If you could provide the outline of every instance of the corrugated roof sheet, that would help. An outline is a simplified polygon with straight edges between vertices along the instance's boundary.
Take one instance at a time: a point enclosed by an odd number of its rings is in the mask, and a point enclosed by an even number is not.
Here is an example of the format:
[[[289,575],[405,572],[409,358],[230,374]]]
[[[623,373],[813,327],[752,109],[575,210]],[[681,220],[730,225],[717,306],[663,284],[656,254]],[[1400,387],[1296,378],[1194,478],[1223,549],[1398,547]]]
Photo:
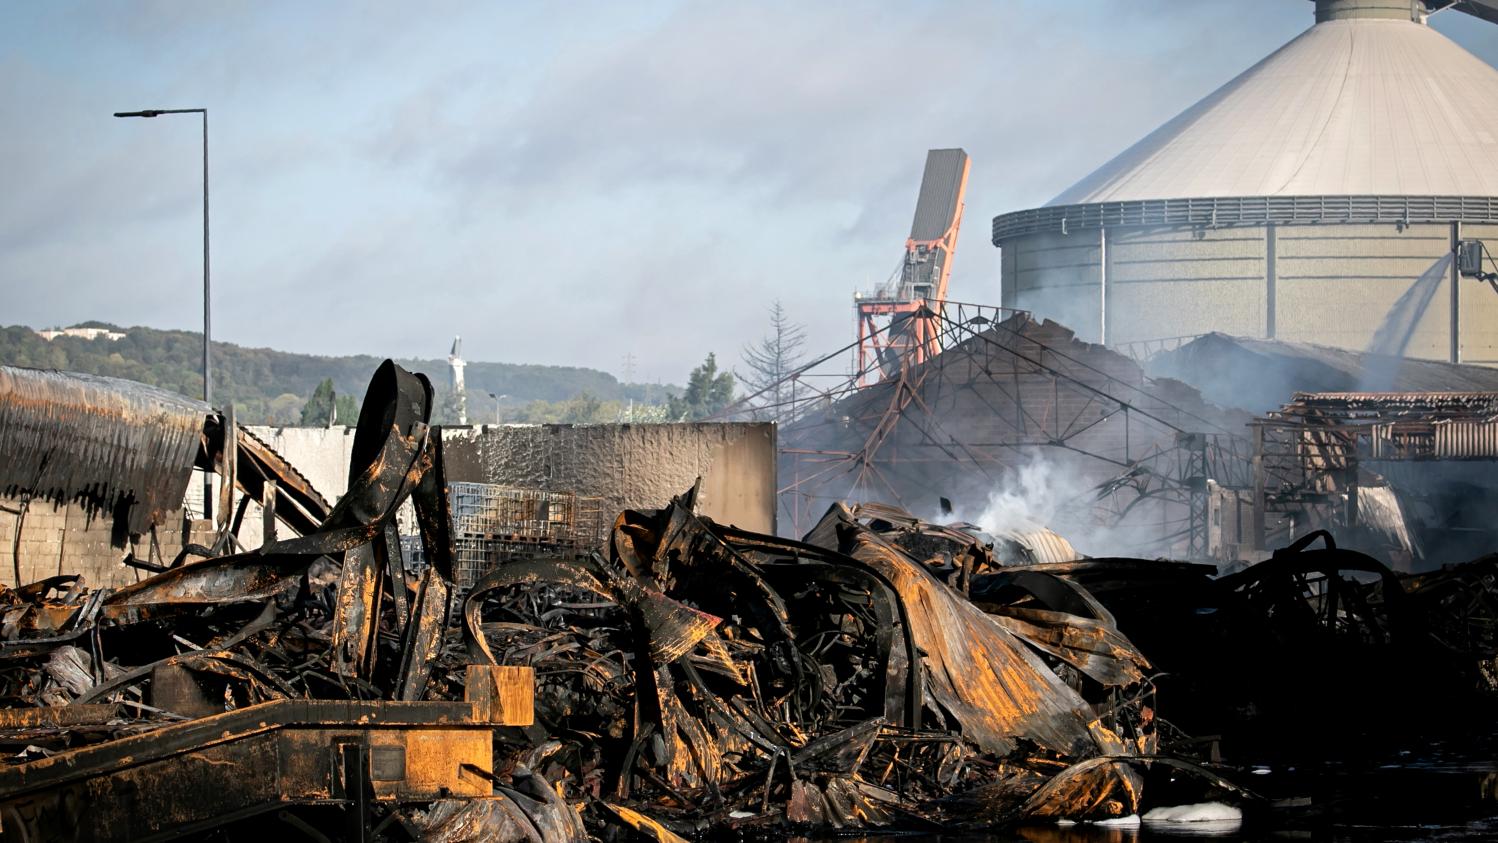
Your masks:
[[[910,239],[918,241],[931,241],[941,238],[950,226],[956,211],[968,157],[963,149],[930,149],[926,162],[911,231]]]
[[[1173,119],[1051,201],[1049,205],[1204,197],[1346,195],[1498,195],[1498,71],[1424,24],[1401,20],[1353,19],[1321,22]]]
[[[9,495],[24,494],[66,502],[80,498],[98,508],[112,510],[123,503],[131,503],[127,525],[131,533],[143,533],[153,524],[161,524],[164,514],[180,508],[199,444],[208,405],[145,384],[104,376],[0,366],[0,490]]]

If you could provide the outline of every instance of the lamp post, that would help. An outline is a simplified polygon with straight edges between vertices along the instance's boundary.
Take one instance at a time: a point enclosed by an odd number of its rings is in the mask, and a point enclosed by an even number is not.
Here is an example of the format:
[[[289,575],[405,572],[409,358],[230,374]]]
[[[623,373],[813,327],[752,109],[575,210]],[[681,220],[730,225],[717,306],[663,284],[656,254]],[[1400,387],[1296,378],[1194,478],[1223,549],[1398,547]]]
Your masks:
[[[115,118],[135,117],[152,118],[165,114],[200,114],[202,118],[203,229],[203,401],[212,407],[211,371],[210,366],[211,319],[209,230],[208,121],[206,108],[188,109],[156,109],[114,113]],[[203,514],[205,518],[212,518],[212,481],[205,473]]]
[[[494,401],[494,423],[497,425],[500,421],[500,401],[504,399],[509,398],[508,394],[497,395],[492,392],[487,392],[488,396]]]

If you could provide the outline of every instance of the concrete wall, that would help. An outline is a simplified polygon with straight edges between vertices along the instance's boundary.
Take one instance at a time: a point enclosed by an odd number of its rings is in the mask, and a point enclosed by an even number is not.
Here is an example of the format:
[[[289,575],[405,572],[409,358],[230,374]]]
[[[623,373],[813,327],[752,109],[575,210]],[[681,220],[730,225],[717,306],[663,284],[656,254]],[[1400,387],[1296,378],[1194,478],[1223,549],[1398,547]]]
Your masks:
[[[313,487],[333,504],[347,489],[349,465],[354,437],[354,428],[346,426],[323,427],[286,427],[248,426],[248,430],[284,457],[312,483]]]
[[[776,432],[771,423],[685,423],[677,424],[563,425],[510,425],[444,428],[444,452],[449,480],[488,483],[604,497],[606,512],[661,508],[702,476],[701,512],[716,521],[760,532],[774,533],[776,501]]]
[[[1098,341],[1103,323],[1100,302],[1107,291],[1106,342],[1111,345],[1220,332],[1238,336],[1269,337],[1364,351],[1392,312],[1414,313],[1412,289],[1417,279],[1451,250],[1451,224],[1344,224],[1325,223],[1310,225],[1124,228],[1108,229],[1105,244],[1098,229],[1083,229],[1064,235],[1043,232],[1006,241],[1002,252],[1003,304],[1062,322],[1087,341]],[[1498,365],[1498,293],[1473,279],[1461,279],[1459,289],[1460,362]],[[1450,359],[1451,289],[1449,275],[1433,286],[1406,348],[1406,356],[1440,360]],[[1498,250],[1498,225],[1463,224],[1460,236],[1483,239],[1491,250]]]
[[[1108,253],[1109,343],[1116,343],[1200,334],[1215,331],[1244,336],[1263,336],[1266,328],[1265,280],[1266,250],[1265,229],[1223,228],[1214,230],[1148,229],[1122,229],[1109,232]]]
[[[350,426],[318,427],[291,427],[247,426],[248,430],[284,457],[311,482],[314,488],[333,504],[347,491],[349,466],[355,430]],[[252,502],[248,508],[238,535],[245,549],[258,548],[262,542],[263,532],[262,511],[258,503]],[[281,538],[291,534],[283,526],[278,533]],[[193,500],[195,489],[189,488],[189,501]]]
[[[22,522],[19,551],[22,585],[61,574],[83,574],[91,587],[119,587],[144,578],[148,573],[120,564],[129,551],[141,559],[149,558],[150,536],[144,536],[135,541],[114,534],[114,520],[109,513],[91,514],[77,504],[57,505],[49,501],[32,501]],[[211,544],[213,532],[209,522],[170,516],[168,522],[177,526],[172,529],[158,528],[157,535],[162,561],[169,563],[181,549],[184,543]],[[20,500],[0,496],[0,583],[15,586],[13,550]]]

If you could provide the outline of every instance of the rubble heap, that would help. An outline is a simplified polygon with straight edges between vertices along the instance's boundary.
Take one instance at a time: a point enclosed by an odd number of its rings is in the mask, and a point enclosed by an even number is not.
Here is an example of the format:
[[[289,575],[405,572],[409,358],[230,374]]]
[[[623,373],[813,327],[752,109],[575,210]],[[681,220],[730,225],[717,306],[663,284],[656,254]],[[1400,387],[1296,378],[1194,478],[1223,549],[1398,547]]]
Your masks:
[[[184,560],[125,589],[92,589],[76,575],[0,590],[0,738],[0,832],[8,839],[157,839],[216,828],[295,829],[315,839],[571,841],[638,833],[659,841],[731,831],[776,835],[811,829],[986,829],[1028,822],[1116,820],[1182,802],[1224,802],[1252,810],[1263,803],[1201,763],[1217,753],[1172,722],[1196,714],[1207,728],[1231,724],[1246,700],[1261,703],[1247,721],[1271,711],[1292,651],[1359,655],[1358,667],[1396,655],[1478,684],[1492,673],[1492,560],[1406,585],[1374,559],[1304,542],[1238,575],[1216,579],[1199,566],[1129,559],[1002,565],[988,538],[970,529],[928,524],[892,507],[834,505],[799,542],[717,524],[699,514],[695,488],[658,511],[622,511],[599,553],[502,563],[459,595],[454,585],[452,524],[429,382],[386,361],[372,380],[355,442],[349,491],[315,528],[251,551]],[[414,576],[403,563],[393,515],[407,499],[415,506],[427,566]]]

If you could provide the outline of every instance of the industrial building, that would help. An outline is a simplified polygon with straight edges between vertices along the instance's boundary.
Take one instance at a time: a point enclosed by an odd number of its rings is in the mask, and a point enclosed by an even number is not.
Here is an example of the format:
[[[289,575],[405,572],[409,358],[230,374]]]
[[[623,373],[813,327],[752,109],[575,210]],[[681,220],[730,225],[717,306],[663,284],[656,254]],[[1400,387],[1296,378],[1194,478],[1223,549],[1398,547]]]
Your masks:
[[[886,501],[938,519],[943,501],[957,517],[998,531],[1053,527],[1084,553],[1208,557],[1213,551],[1207,529],[1208,477],[1244,488],[1248,485],[1248,413],[1224,411],[1205,402],[1196,390],[1175,380],[1150,380],[1137,362],[1120,353],[1078,339],[1068,327],[1022,314],[949,303],[930,330],[942,340],[942,353],[871,385],[860,386],[861,372],[803,402],[780,431],[780,529],[792,533],[817,519],[836,501]],[[994,497],[1006,489],[1013,493],[1012,506]]]
[[[1462,277],[1452,256],[1460,239],[1480,239],[1490,251],[1498,247],[1498,72],[1427,25],[1428,14],[1453,4],[1434,0],[1315,0],[1315,25],[1038,208],[1001,214],[993,219],[992,242],[1002,249],[1002,305],[1061,321],[1087,340],[1116,346],[1217,332],[1464,363],[1498,365],[1498,296],[1486,285]],[[1488,4],[1457,3],[1464,10],[1489,18]]]

